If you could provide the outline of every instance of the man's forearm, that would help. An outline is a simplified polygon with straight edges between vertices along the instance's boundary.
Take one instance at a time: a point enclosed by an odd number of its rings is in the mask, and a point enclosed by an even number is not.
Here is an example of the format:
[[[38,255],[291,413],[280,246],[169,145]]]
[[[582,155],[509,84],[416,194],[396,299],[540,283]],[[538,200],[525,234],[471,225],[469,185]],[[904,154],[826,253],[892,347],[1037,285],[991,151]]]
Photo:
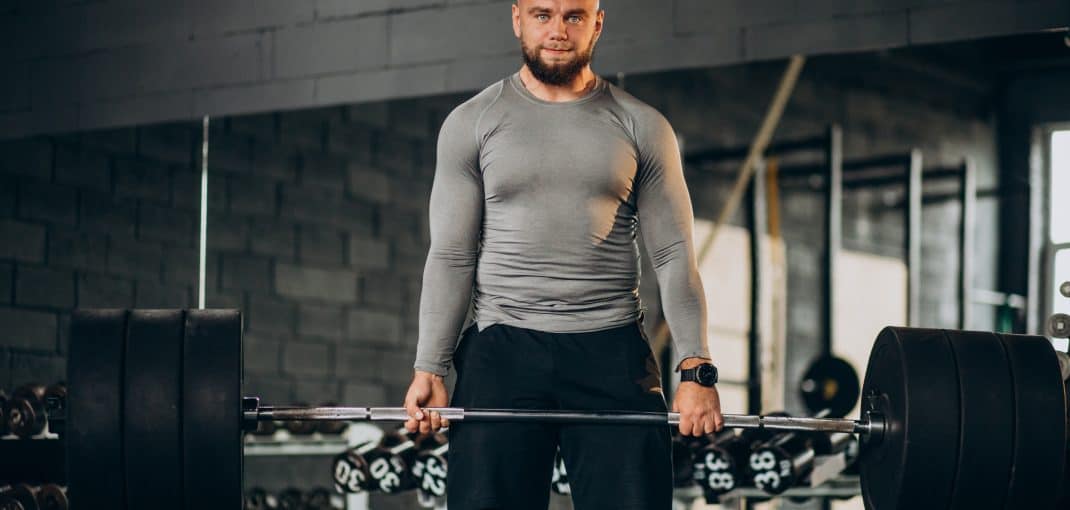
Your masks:
[[[678,368],[680,370],[684,370],[688,369],[693,368],[704,363],[711,363],[713,359],[702,357],[690,357],[684,359],[679,363]]]
[[[420,301],[419,322],[419,336],[414,369],[445,377],[447,371],[468,310],[475,270],[475,255],[471,254],[449,257],[433,250],[429,253]]]

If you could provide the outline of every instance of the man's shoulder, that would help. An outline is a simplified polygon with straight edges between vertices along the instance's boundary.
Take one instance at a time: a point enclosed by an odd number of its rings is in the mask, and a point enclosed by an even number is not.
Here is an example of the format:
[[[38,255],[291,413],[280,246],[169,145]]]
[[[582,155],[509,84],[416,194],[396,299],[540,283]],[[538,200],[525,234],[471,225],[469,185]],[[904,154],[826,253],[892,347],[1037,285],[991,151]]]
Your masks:
[[[615,85],[608,83],[608,93],[615,103],[634,123],[639,128],[652,129],[650,128],[670,127],[667,119],[659,110]]]
[[[474,121],[499,99],[502,93],[505,80],[503,79],[488,86],[468,99],[456,106],[450,113],[450,117],[455,117],[469,121]]]

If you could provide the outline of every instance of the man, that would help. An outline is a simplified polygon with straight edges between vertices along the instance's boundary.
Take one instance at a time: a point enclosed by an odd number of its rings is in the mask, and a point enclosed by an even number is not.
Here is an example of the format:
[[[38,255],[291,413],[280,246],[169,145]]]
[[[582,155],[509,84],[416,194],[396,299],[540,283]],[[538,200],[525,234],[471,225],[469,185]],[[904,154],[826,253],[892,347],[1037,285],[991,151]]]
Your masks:
[[[596,0],[520,0],[512,6],[513,31],[521,43],[524,64],[519,72],[485,89],[450,113],[441,129],[430,206],[431,245],[424,273],[415,375],[404,403],[410,414],[407,429],[428,432],[450,424],[427,407],[593,410],[666,411],[657,364],[642,330],[638,286],[637,225],[656,269],[665,316],[673,336],[684,381],[694,376],[702,365],[703,382],[681,382],[672,407],[681,413],[679,430],[687,436],[720,431],[723,421],[706,343],[706,307],[692,240],[693,215],[673,129],[657,111],[597,77],[589,64],[606,15]],[[547,508],[554,451],[561,447],[576,509],[610,508],[667,509],[671,507],[671,446],[668,426],[562,425],[535,423],[465,423],[451,427],[447,505],[452,510],[503,508]],[[452,403],[443,382],[451,359],[458,373]],[[459,337],[470,304],[474,303],[475,324]]]

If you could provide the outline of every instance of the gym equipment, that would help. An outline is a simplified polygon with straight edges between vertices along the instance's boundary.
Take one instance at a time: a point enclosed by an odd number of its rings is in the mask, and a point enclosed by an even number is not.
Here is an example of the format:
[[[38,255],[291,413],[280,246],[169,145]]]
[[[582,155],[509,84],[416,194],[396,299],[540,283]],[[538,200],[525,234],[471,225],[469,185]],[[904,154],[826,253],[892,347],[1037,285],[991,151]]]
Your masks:
[[[563,495],[567,495],[571,494],[571,490],[563,458],[559,448],[555,455],[551,481],[551,490],[556,494]]]
[[[446,479],[448,467],[447,457],[449,447],[446,436],[440,433],[436,433],[421,441],[417,455],[413,464],[412,473],[418,481],[418,491],[423,495],[423,499],[430,499],[446,497]]]
[[[29,438],[40,434],[44,431],[47,421],[44,405],[44,399],[46,387],[40,384],[26,384],[14,390],[7,404],[6,420],[8,430],[20,438]]]
[[[708,504],[718,502],[720,496],[742,486],[749,484],[750,478],[746,469],[749,456],[756,443],[754,435],[746,433],[752,431],[738,431],[733,429],[724,431],[695,455],[692,471],[692,476],[701,488]]]
[[[1048,318],[1048,329],[1051,336],[1058,338],[1070,338],[1070,315],[1062,313],[1057,313]]]
[[[965,508],[968,487],[986,487],[976,495],[988,501],[1005,501],[1008,508],[1054,509],[1062,486],[1065,459],[1067,403],[1057,355],[1045,337],[913,328],[887,327],[877,336],[862,387],[863,404],[859,419],[724,415],[725,427],[777,431],[805,431],[858,434],[861,445],[859,465],[863,496],[870,509],[928,508]],[[173,361],[183,368],[181,400],[183,497],[184,508],[235,508],[241,506],[241,433],[255,428],[260,421],[406,421],[405,408],[333,407],[306,408],[265,406],[241,395],[241,315],[235,311],[184,310],[182,359]],[[70,340],[68,426],[69,479],[74,504],[95,508],[124,508],[121,479],[137,481],[150,474],[125,471],[118,457],[123,440],[121,423],[131,423],[121,405],[123,375],[134,368],[124,361],[127,323],[133,311],[81,311],[72,314]],[[452,421],[646,424],[660,426],[679,424],[679,414],[612,411],[445,409],[433,409]],[[158,451],[176,447],[175,442],[163,437],[150,447]],[[1014,426],[989,425],[979,437],[980,426],[994,418]]]
[[[842,418],[855,407],[859,399],[860,385],[857,373],[851,364],[843,359],[831,356],[823,356],[811,363],[804,374],[799,386],[803,401],[808,410],[814,414],[826,412],[829,417]]]
[[[38,507],[42,510],[68,510],[69,506],[66,493],[60,486],[52,484],[45,484],[40,487],[36,495]]]

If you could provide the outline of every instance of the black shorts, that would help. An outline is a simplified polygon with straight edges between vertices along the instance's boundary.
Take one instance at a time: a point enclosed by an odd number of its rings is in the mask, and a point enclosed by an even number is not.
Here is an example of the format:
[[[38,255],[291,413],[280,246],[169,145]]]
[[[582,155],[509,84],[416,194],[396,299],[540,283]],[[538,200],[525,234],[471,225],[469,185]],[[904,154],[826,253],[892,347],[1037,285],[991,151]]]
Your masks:
[[[449,472],[447,482],[447,505],[450,510],[515,509],[547,509],[551,478],[556,449],[561,448],[575,510],[617,509],[670,510],[672,502],[672,468],[670,426],[515,423],[456,423],[449,428]],[[495,324],[480,332],[473,326],[464,333],[454,357],[457,379],[451,403],[453,407],[584,410],[667,411],[657,364],[639,323],[591,333],[551,333]]]

